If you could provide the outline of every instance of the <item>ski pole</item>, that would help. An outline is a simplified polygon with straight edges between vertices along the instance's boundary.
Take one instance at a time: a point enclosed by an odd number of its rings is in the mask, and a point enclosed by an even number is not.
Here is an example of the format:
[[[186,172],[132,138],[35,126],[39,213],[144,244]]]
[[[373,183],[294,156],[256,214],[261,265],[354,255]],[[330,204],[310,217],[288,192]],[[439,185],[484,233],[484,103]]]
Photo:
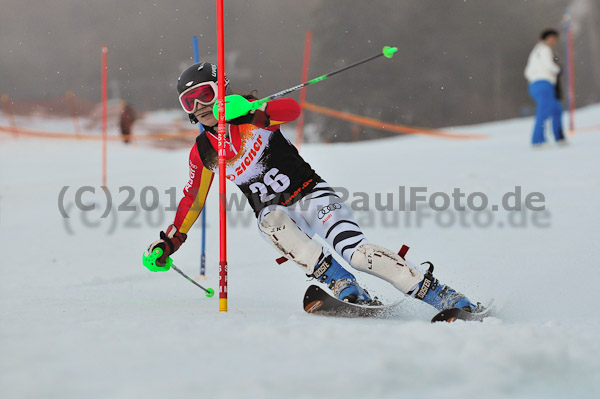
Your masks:
[[[214,290],[211,288],[205,288],[188,276],[186,274],[173,264],[171,262],[171,268],[172,268],[177,272],[187,279],[189,281],[198,287],[205,291],[207,297],[211,298],[210,297],[214,296]]]
[[[203,290],[208,298],[214,296],[214,289],[210,288],[205,288],[188,276],[175,265],[169,256],[164,266],[160,266],[156,263],[158,259],[162,256],[163,252],[162,248],[155,248],[151,254],[143,253],[143,263],[150,271],[157,272],[162,272],[167,271],[172,268],[173,269],[192,283]]]
[[[326,79],[334,75],[367,62],[371,61],[379,57],[384,56],[387,58],[392,58],[394,54],[398,49],[395,47],[385,46],[381,52],[375,55],[339,69],[320,76],[308,81],[278,92],[259,100],[251,102],[239,95],[232,95],[226,96],[225,105],[226,120],[230,120],[248,114],[248,113],[261,107],[264,103],[284,96],[290,93]],[[214,102],[213,113],[218,119],[218,102]]]

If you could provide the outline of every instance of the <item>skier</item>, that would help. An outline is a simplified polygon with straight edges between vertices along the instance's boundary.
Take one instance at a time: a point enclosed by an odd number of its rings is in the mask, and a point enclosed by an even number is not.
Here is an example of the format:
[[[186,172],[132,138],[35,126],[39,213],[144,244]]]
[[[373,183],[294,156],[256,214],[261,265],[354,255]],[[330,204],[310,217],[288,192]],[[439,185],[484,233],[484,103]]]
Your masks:
[[[463,295],[440,283],[432,275],[433,265],[426,271],[405,260],[394,252],[369,242],[354,219],[349,209],[328,183],[323,180],[299,154],[297,150],[280,132],[280,125],[294,120],[300,115],[300,107],[294,99],[281,98],[264,103],[260,108],[236,119],[228,120],[225,151],[227,178],[236,184],[247,198],[257,217],[259,230],[264,239],[273,245],[284,257],[297,263],[308,277],[312,277],[327,285],[338,299],[354,303],[369,304],[377,303],[357,282],[355,276],[344,268],[331,254],[328,248],[324,248],[311,238],[313,234],[318,234],[355,269],[386,280],[403,293],[424,301],[439,310],[456,307],[473,312],[478,307]],[[213,114],[213,106],[217,98],[217,65],[201,61],[191,66],[180,75],[177,85],[180,103],[192,123],[201,123],[205,130],[197,138],[189,156],[190,176],[173,222],[147,250],[148,255],[157,247],[162,248],[164,254],[156,261],[160,265],[185,242],[188,232],[203,208],[214,174],[218,172],[218,138],[215,128],[218,123]],[[226,93],[230,92],[229,81],[225,77]]]

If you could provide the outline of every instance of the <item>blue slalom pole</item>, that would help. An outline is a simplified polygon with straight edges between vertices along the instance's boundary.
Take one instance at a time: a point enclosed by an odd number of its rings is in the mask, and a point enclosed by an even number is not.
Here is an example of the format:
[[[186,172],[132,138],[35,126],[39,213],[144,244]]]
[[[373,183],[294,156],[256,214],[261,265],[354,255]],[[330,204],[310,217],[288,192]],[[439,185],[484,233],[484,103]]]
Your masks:
[[[193,36],[193,43],[194,59],[196,63],[199,62],[199,56],[198,45],[198,41],[197,36]]]
[[[202,235],[201,248],[200,271],[200,277],[205,279],[206,272],[205,268],[206,262],[206,201],[202,211]],[[193,36],[193,41],[194,59],[196,63],[199,62],[199,58],[198,41],[197,36]],[[199,124],[200,133],[202,133],[203,129],[201,124]]]
[[[206,207],[206,203],[202,212],[202,238],[201,253],[200,276],[205,277],[205,273],[206,255],[205,253],[206,249],[206,211],[205,213]]]

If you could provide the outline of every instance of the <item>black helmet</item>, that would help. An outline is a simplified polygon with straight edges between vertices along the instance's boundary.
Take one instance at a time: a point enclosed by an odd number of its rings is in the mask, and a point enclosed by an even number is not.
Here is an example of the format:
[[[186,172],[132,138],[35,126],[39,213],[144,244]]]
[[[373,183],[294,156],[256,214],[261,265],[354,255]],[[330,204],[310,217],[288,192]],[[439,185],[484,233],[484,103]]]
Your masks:
[[[217,69],[217,65],[209,62],[200,62],[192,65],[182,72],[178,79],[177,86],[177,90],[180,97],[180,103],[181,101],[181,94],[188,89],[201,83],[210,82],[217,84],[218,80]],[[193,113],[189,113],[187,109],[188,115],[191,123],[194,124],[198,123],[198,120]],[[230,91],[228,78],[225,76],[226,95]],[[214,87],[214,93],[216,98],[217,87]]]
[[[178,94],[180,94],[188,88],[197,84],[211,81],[216,83],[218,82],[217,73],[217,65],[209,62],[199,62],[188,67],[178,78],[177,87]],[[225,76],[225,86],[228,87],[229,83],[227,76]]]

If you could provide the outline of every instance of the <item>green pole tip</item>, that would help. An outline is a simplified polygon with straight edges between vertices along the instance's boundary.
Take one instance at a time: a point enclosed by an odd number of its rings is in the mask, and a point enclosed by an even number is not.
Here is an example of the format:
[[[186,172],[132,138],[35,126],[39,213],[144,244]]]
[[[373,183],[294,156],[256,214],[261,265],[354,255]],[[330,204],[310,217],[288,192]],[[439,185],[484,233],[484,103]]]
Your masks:
[[[385,46],[382,51],[384,56],[388,58],[392,58],[394,54],[394,53],[398,51],[398,48],[396,47]]]
[[[214,290],[215,289],[209,288],[206,291],[206,295],[208,298],[213,297],[215,293]]]

